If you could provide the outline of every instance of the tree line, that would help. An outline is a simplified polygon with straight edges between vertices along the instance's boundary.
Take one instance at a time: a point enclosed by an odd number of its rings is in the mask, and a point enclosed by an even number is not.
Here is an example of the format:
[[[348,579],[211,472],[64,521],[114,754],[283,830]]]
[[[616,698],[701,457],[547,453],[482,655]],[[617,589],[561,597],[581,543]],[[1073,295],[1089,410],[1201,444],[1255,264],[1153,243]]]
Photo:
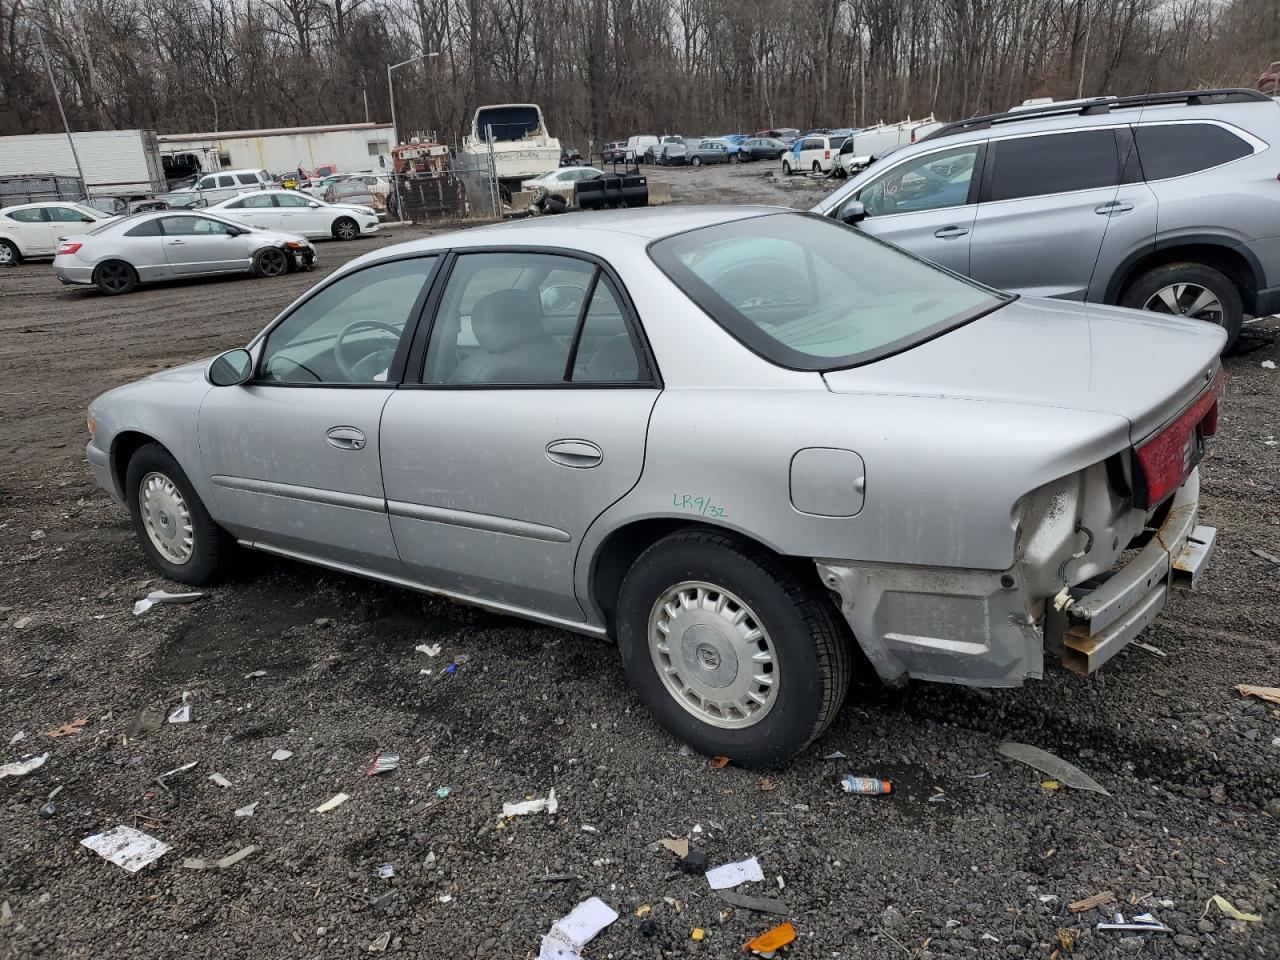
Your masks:
[[[164,133],[352,122],[390,119],[385,65],[432,51],[439,55],[395,72],[397,118],[402,133],[435,131],[448,143],[464,130],[477,104],[508,101],[541,103],[553,133],[578,148],[634,133],[720,133],[780,126],[862,126],[930,114],[946,120],[1004,109],[1029,97],[1118,94],[1208,86],[1253,85],[1266,63],[1280,58],[1279,0],[310,0],[308,0],[46,0],[0,0],[0,135],[61,130],[35,30],[43,27],[57,84],[73,129],[152,128]]]

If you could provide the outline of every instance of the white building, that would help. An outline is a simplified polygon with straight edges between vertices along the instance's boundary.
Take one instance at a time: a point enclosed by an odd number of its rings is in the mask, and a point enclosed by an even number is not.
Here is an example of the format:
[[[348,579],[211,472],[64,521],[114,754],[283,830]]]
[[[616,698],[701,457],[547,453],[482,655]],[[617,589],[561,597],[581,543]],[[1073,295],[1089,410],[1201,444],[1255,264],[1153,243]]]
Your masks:
[[[300,169],[313,170],[323,165],[333,165],[335,172],[392,169],[391,151],[394,140],[393,125],[377,123],[356,123],[319,126],[159,135],[158,139],[161,152],[166,155],[194,154],[199,158],[202,170],[258,168],[276,174]]]

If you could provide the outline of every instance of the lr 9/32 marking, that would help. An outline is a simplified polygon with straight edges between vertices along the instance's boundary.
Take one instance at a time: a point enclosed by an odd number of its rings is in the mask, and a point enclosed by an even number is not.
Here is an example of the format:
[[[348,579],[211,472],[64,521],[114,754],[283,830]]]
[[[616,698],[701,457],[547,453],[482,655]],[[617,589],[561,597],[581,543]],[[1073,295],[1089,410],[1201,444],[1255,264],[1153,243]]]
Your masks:
[[[703,516],[722,519],[727,519],[725,508],[715,505],[709,496],[701,496],[673,494],[673,506],[677,509],[695,512]]]

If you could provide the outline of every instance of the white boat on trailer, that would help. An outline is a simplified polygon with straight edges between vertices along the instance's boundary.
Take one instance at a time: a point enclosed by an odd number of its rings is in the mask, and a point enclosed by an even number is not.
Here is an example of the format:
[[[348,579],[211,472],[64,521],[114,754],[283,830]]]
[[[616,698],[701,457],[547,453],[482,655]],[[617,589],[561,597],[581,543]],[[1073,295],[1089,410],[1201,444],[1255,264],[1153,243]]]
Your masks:
[[[488,163],[491,149],[497,179],[506,192],[519,191],[521,181],[543,175],[559,167],[561,152],[560,141],[549,134],[541,109],[537,104],[495,104],[478,107],[474,115],[470,134],[465,136],[458,156],[462,164],[471,169],[482,168]]]

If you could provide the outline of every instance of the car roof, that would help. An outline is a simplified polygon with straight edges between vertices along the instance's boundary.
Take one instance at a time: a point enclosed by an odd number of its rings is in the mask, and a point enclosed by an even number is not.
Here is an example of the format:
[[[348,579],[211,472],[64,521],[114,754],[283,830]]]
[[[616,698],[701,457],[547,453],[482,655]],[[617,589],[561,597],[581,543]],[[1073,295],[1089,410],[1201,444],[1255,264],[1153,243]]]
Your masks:
[[[0,207],[1,210],[7,211],[43,207],[53,205],[84,207],[91,209],[96,209],[89,206],[88,201],[55,199],[46,200]]]

